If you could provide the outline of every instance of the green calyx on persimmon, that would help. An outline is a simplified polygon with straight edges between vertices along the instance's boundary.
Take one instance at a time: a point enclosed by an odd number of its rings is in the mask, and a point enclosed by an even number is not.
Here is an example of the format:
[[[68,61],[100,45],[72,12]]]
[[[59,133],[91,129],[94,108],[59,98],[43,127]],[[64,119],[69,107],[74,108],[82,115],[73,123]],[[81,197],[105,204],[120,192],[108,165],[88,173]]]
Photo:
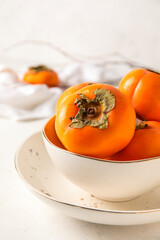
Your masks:
[[[136,130],[141,129],[147,128],[148,126],[147,122],[146,121],[142,121],[136,124]]]
[[[69,127],[76,128],[82,128],[86,126],[98,127],[100,129],[104,129],[108,127],[108,115],[107,113],[111,111],[115,106],[115,96],[109,91],[105,89],[97,89],[94,91],[95,97],[94,99],[90,99],[83,94],[79,94],[80,98],[76,99],[74,104],[79,108],[79,110],[75,117],[70,118],[72,122]]]
[[[31,70],[36,73],[43,71],[53,71],[51,69],[44,65],[37,65],[39,66],[30,67],[29,70]]]

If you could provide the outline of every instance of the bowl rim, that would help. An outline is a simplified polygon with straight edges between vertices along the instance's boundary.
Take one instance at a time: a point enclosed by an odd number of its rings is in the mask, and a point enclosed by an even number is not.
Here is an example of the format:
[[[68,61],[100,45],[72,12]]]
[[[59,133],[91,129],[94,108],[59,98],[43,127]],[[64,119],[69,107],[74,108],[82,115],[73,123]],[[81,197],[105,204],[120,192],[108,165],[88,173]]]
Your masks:
[[[125,161],[121,160],[117,161],[119,160],[109,160],[97,158],[93,157],[80,154],[79,154],[72,152],[69,151],[65,149],[63,149],[57,146],[49,140],[45,132],[45,127],[50,120],[57,115],[55,113],[44,125],[42,128],[41,132],[43,137],[47,140],[48,143],[54,147],[54,148],[59,149],[67,154],[73,155],[76,156],[85,158],[96,161],[112,163],[117,163],[121,164],[134,163],[146,162],[147,160],[147,162],[153,160],[160,160],[160,156],[150,158],[134,160],[129,160]]]
[[[17,173],[22,181],[30,191],[42,197],[47,199],[48,200],[55,202],[59,204],[65,205],[76,208],[80,208],[84,210],[88,210],[91,211],[108,213],[119,214],[141,214],[152,213],[156,213],[160,212],[160,208],[145,210],[127,210],[129,211],[121,210],[113,210],[88,207],[77,204],[75,204],[67,202],[60,200],[57,199],[52,196],[49,196],[44,193],[41,192],[29,183],[24,177],[19,168],[18,159],[18,155],[21,148],[24,144],[28,138],[18,147],[18,148],[14,156],[14,166]],[[33,133],[30,137],[37,134],[37,133],[41,133],[39,132]]]

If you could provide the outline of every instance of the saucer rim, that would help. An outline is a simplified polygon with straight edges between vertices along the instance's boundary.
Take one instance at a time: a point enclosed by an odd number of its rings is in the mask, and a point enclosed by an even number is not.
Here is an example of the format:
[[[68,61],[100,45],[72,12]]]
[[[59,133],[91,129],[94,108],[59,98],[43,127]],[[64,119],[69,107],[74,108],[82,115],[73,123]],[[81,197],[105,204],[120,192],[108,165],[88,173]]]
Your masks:
[[[152,213],[156,213],[160,212],[160,208],[154,209],[143,210],[135,211],[129,211],[109,210],[97,208],[88,207],[77,204],[74,204],[67,202],[59,200],[51,196],[49,196],[44,193],[43,193],[36,188],[31,185],[23,176],[18,166],[18,156],[21,149],[29,139],[34,137],[36,135],[41,135],[42,138],[42,132],[40,131],[38,131],[32,134],[22,142],[18,148],[15,153],[14,160],[14,166],[17,173],[22,181],[30,191],[43,197],[47,199],[63,205],[66,205],[71,207],[78,208],[85,210],[89,210],[91,211],[107,213],[120,214],[139,214]],[[103,161],[102,159],[101,161]]]

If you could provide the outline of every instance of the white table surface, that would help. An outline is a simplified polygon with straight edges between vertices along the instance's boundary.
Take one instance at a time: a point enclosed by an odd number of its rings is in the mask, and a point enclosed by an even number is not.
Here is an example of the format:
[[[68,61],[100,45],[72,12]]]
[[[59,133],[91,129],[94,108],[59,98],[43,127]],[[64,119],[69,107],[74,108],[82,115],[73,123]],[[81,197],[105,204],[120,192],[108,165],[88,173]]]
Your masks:
[[[36,240],[34,239],[41,240],[43,239],[48,240],[52,239],[59,240],[108,240],[112,239],[119,240],[149,240],[147,239],[156,240],[160,239],[160,223],[156,223],[147,225],[131,226],[109,226],[101,225],[80,221],[63,215],[45,204],[38,199],[27,190],[21,181],[14,168],[14,155],[16,150],[23,141],[29,136],[35,132],[40,131],[46,119],[33,121],[19,122],[13,122],[6,119],[0,118],[0,134],[1,132],[0,143],[1,146],[0,151],[0,239],[3,240]]]

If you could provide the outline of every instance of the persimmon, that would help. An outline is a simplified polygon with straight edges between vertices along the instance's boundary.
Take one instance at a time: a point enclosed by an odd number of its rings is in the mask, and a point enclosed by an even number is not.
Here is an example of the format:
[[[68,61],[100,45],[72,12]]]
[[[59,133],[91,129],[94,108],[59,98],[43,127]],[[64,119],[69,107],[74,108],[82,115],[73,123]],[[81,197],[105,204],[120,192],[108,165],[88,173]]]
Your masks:
[[[133,105],[136,112],[142,119],[147,120],[151,120],[160,121],[160,74],[157,73],[150,70],[144,69],[135,69],[127,74],[121,81],[119,85],[119,90],[123,93],[129,98]]]
[[[84,155],[100,158],[111,155],[119,151],[128,145],[134,134],[136,122],[136,115],[133,106],[124,94],[114,87],[106,84],[91,84],[93,85],[88,85],[73,93],[66,97],[58,110],[56,114],[55,128],[58,137],[66,149],[72,152]]]
[[[56,105],[56,109],[55,111],[57,114],[58,109],[60,109],[60,106],[67,97],[76,92],[80,89],[88,85],[90,85],[94,83],[84,82],[82,83],[80,83],[76,85],[74,85],[66,89],[61,95],[58,100]]]
[[[160,122],[154,121],[145,121],[147,122],[142,122],[138,124],[134,135],[130,143],[121,151],[106,159],[115,160],[123,160],[121,161],[132,160],[145,159],[160,156]]]
[[[31,84],[45,84],[50,87],[57,86],[59,83],[59,79],[57,73],[54,71],[45,66],[39,65],[41,66],[31,67],[30,67],[28,71],[26,73],[23,78],[23,81],[28,83]]]

